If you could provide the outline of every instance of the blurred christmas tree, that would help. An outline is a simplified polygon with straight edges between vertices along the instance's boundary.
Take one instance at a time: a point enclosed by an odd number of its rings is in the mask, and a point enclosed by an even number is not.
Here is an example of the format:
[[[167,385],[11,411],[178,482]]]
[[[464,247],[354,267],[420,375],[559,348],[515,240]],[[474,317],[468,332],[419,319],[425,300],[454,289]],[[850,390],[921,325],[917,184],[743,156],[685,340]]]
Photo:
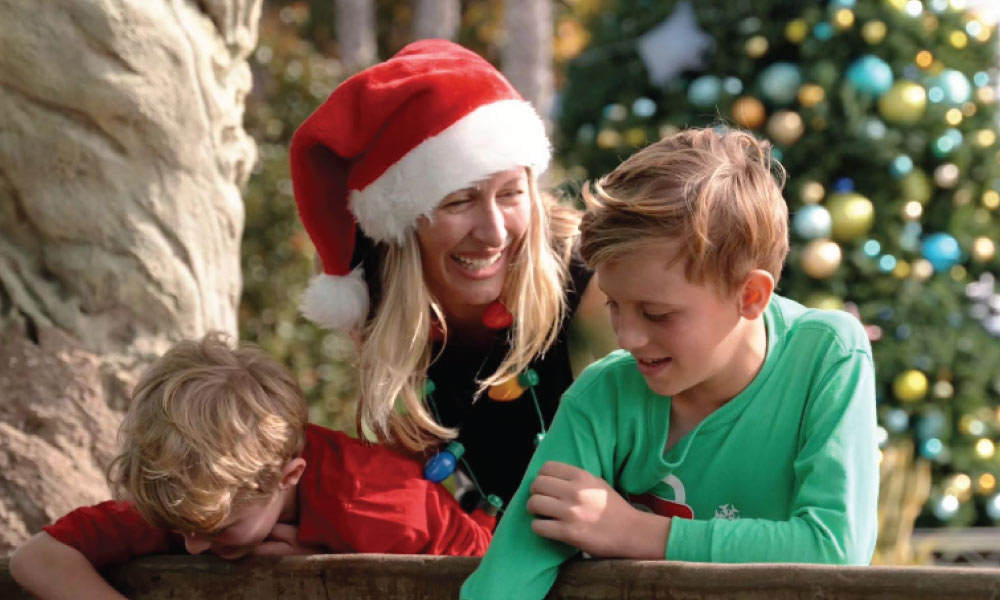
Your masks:
[[[1000,459],[995,452],[1000,425],[1000,296],[993,284],[999,265],[994,246],[1000,232],[1000,169],[996,130],[997,36],[989,16],[965,10],[958,0],[833,0],[818,2],[791,0],[706,0],[695,2],[610,1],[592,25],[592,44],[571,65],[560,113],[561,155],[570,173],[580,180],[605,174],[634,149],[683,127],[733,122],[772,140],[790,175],[786,195],[792,216],[792,249],[778,292],[813,306],[847,308],[863,319],[873,343],[878,381],[878,411],[883,445],[912,440],[920,456],[933,465],[933,485],[918,524],[970,525],[1000,522]]]

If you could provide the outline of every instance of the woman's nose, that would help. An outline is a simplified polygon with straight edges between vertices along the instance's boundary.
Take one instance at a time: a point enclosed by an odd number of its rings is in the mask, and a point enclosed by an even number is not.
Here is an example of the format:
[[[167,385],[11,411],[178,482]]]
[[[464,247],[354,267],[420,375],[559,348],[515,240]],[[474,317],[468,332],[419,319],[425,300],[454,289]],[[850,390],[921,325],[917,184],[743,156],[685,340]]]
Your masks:
[[[498,205],[494,196],[483,199],[475,231],[476,239],[492,248],[500,248],[504,246],[507,236],[506,225],[504,213]]]

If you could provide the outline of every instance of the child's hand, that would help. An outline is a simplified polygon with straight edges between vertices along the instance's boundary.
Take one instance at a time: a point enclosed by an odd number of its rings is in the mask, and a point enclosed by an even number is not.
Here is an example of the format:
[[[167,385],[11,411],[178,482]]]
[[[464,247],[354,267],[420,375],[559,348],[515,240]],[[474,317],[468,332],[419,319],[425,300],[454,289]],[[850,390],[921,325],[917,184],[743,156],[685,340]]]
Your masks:
[[[603,480],[582,469],[563,463],[549,461],[541,468],[530,488],[532,494],[527,503],[527,510],[540,518],[532,521],[532,529],[538,535],[566,543],[594,556],[646,559],[663,559],[670,523],[668,518],[640,511],[634,508]]]
[[[324,548],[302,545],[298,539],[298,527],[288,524],[276,523],[269,536],[253,550],[252,554],[260,556],[275,556],[298,555],[317,554],[324,553]]]

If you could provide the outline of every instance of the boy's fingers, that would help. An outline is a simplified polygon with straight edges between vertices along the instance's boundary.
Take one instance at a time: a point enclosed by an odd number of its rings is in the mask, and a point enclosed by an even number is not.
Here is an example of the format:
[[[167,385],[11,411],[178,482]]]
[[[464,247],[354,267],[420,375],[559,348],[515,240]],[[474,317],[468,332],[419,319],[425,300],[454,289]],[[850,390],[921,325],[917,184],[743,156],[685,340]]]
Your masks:
[[[554,461],[550,461],[545,463],[539,471],[538,475],[545,475],[566,480],[571,480],[579,476],[587,471],[565,463]]]
[[[567,542],[567,528],[564,523],[558,520],[546,519],[534,519],[531,524],[533,532],[542,537],[558,541]]]
[[[536,494],[531,496],[525,506],[529,512],[540,517],[546,517],[554,519],[564,519],[567,515],[568,510],[564,503],[557,499],[549,496]]]
[[[288,544],[282,541],[264,541],[259,544],[252,552],[253,555],[262,556],[280,556],[290,554],[292,549]]]
[[[298,529],[296,526],[282,523],[276,523],[269,534],[268,539],[275,540],[292,544],[296,543],[298,538]]]
[[[573,491],[573,486],[569,481],[551,476],[539,474],[533,481],[529,489],[534,494],[541,494],[557,498],[565,498],[571,495]]]

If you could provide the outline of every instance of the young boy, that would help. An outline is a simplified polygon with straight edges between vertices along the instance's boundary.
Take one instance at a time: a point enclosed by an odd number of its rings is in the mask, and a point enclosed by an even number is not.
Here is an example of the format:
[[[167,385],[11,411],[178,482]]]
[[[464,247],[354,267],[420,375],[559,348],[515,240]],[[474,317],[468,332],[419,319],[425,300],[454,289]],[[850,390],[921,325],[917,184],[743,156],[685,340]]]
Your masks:
[[[18,548],[10,563],[11,573],[21,586],[41,597],[120,597],[95,570],[140,555],[171,552],[210,553],[232,560],[250,554],[283,554],[361,552],[460,555],[482,555],[491,539],[491,525],[483,514],[478,521],[464,512],[444,488],[423,479],[419,463],[384,447],[367,445],[338,432],[307,424],[307,408],[301,390],[287,370],[258,349],[244,347],[234,350],[211,334],[199,342],[181,342],[154,363],[141,377],[121,429],[122,450],[109,468],[109,480],[129,501],[111,501],[72,511]]]
[[[869,563],[876,537],[877,463],[872,356],[862,325],[847,313],[811,310],[772,293],[788,249],[782,168],[770,158],[769,147],[743,131],[706,129],[686,131],[643,149],[593,186],[582,226],[581,250],[606,295],[621,349],[588,368],[564,395],[553,425],[538,449],[482,563],[462,587],[462,598],[543,598],[556,577],[559,565],[581,550],[595,556],[721,562],[807,562],[860,565]]]

